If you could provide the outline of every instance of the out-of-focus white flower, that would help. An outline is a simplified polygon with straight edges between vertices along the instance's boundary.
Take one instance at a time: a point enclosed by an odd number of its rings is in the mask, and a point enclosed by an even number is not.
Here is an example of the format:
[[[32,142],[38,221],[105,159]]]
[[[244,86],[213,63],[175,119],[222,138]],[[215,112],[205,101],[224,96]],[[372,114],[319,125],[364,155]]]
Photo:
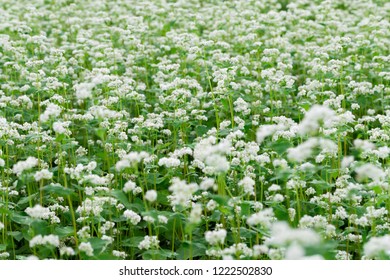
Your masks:
[[[223,173],[228,171],[230,167],[225,155],[229,153],[231,148],[231,143],[227,139],[220,141],[217,145],[215,136],[210,136],[209,138],[203,139],[195,146],[194,151],[194,157],[195,161],[205,174],[209,174],[211,175]]]
[[[125,155],[121,158],[121,160],[116,163],[116,170],[120,172],[121,171],[126,168],[130,167],[134,164],[139,163],[143,160],[148,158],[149,156],[150,155],[146,152],[142,151],[143,152],[131,152]]]
[[[322,126],[327,128],[331,126],[333,121],[335,120],[335,112],[329,108],[325,106],[319,105],[314,105],[306,112],[303,120],[299,123],[298,127],[298,131],[301,135],[316,132]]]
[[[295,242],[294,242],[287,248],[284,259],[289,260],[323,260],[323,257],[319,255],[306,256],[305,249],[299,244]]]
[[[260,226],[266,227],[270,227],[275,218],[274,217],[274,213],[272,208],[265,208],[267,209],[261,210],[261,211],[251,215],[251,216],[247,218],[247,224],[251,226],[262,225]]]
[[[201,221],[202,207],[200,204],[194,204],[192,208],[190,213],[189,220],[192,223],[199,223]]]
[[[82,83],[74,85],[75,95],[78,100],[83,100],[92,97],[92,90],[95,85],[96,84],[90,83]]]
[[[20,161],[16,163],[13,167],[13,173],[14,173],[18,176],[24,171],[32,168],[38,165],[38,159],[37,159],[34,157],[29,157],[24,161]]]
[[[209,211],[213,211],[218,205],[219,204],[215,201],[211,199],[212,200],[209,200],[206,206],[207,210]]]
[[[211,231],[207,231],[205,232],[205,236],[206,242],[207,242],[211,245],[223,244],[225,240],[227,233],[228,232],[224,229],[219,229],[217,230]]]
[[[199,186],[195,183],[189,183],[189,184],[185,181],[178,178],[172,178],[172,183],[169,189],[172,193],[172,195],[168,197],[170,199],[171,203],[172,206],[179,205],[186,206],[189,200],[192,196],[194,192],[196,192],[199,188]]]
[[[390,235],[383,235],[385,236],[377,237],[372,237],[364,246],[364,253],[367,258],[374,258],[378,256],[382,253],[387,255],[390,256]]]
[[[97,165],[96,161],[92,161],[88,163],[87,167],[86,167],[88,171],[93,171],[97,166]]]
[[[63,255],[68,256],[74,256],[75,254],[75,252],[73,248],[69,247],[61,247],[60,250],[60,255],[63,256]]]
[[[356,168],[355,171],[357,174],[357,180],[362,181],[368,178],[374,181],[381,181],[385,178],[386,174],[381,168],[374,165],[370,163],[367,163],[363,165]]]
[[[145,199],[150,202],[152,202],[156,201],[157,197],[157,192],[154,190],[148,190],[145,194]]]
[[[320,236],[316,232],[312,230],[307,228],[303,229],[294,229],[290,228],[288,224],[284,222],[277,222],[272,225],[270,236],[265,243],[269,245],[280,246],[284,246],[295,243],[305,246],[318,244],[321,240]]]
[[[158,215],[158,222],[162,224],[167,224],[168,222],[168,218],[166,216],[162,215]]]

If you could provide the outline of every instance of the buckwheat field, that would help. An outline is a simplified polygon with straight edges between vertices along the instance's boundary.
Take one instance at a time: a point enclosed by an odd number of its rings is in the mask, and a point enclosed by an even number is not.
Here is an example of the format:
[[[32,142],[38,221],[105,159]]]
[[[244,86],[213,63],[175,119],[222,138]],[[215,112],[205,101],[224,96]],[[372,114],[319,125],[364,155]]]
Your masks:
[[[332,259],[390,259],[390,87],[390,4],[385,0],[231,0],[116,0],[26,0],[16,1],[0,0],[0,259]]]

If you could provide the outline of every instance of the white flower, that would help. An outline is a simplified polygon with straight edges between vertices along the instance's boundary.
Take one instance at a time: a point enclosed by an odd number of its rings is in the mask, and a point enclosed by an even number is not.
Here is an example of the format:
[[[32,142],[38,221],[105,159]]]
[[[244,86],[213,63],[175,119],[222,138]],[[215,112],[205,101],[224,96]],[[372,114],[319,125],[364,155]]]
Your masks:
[[[57,121],[53,123],[53,131],[59,134],[71,135],[71,132],[68,128],[71,123],[71,122],[68,121],[66,122]]]
[[[157,192],[154,190],[148,190],[145,194],[145,199],[150,202],[152,202],[156,201],[157,197]]]
[[[341,168],[344,169],[348,168],[354,161],[354,157],[352,156],[346,156],[344,157],[343,158],[341,164]]]
[[[168,168],[176,167],[180,166],[180,160],[176,158],[171,157],[169,158],[163,157],[165,158],[161,158],[158,162],[159,167],[160,166],[164,166]]]
[[[155,221],[155,219],[153,217],[146,215],[143,217],[143,220],[149,223],[154,223]]]
[[[219,204],[215,201],[211,199],[207,204],[206,207],[208,211],[213,211],[218,205]]]
[[[93,254],[93,250],[92,246],[90,242],[83,242],[81,243],[80,243],[79,247],[78,247],[80,251],[85,253],[87,256],[91,256],[92,258]]]
[[[284,259],[289,260],[323,260],[323,257],[319,255],[306,256],[305,251],[305,249],[299,244],[295,242],[294,242],[287,248]]]
[[[3,252],[1,253],[0,254],[0,259],[5,259],[9,257],[11,255],[7,252]]]
[[[63,255],[70,256],[74,256],[75,254],[75,250],[74,252],[73,248],[69,247],[61,247],[60,250],[60,255],[63,256]]]
[[[61,114],[62,110],[63,109],[59,106],[55,104],[51,103],[49,103],[45,110],[43,114],[40,115],[40,119],[42,122],[46,122],[52,117],[57,117]]]
[[[250,114],[250,111],[248,103],[246,102],[240,97],[234,103],[234,111],[237,112],[242,112],[244,116]]]
[[[244,193],[250,195],[254,195],[254,191],[255,181],[251,178],[249,176],[245,176],[242,180],[238,182],[238,185],[242,187],[243,187]]]
[[[157,236],[145,236],[143,240],[139,243],[138,248],[142,250],[142,249],[146,249],[147,250],[151,248],[158,248],[159,244],[159,240],[158,240]]]
[[[205,238],[207,242],[211,245],[223,244],[225,240],[227,233],[228,232],[224,229],[220,229],[218,230],[205,232]]]
[[[356,168],[355,171],[357,174],[357,179],[358,181],[362,181],[368,178],[373,180],[374,181],[382,181],[385,177],[386,174],[385,173],[381,168],[374,165],[370,163],[367,163],[363,165]]]
[[[124,185],[123,192],[127,193],[130,192],[134,192],[134,190],[135,190],[137,186],[136,185],[133,181],[127,181]]]
[[[3,223],[1,221],[0,223],[0,230],[3,230],[5,227]]]
[[[265,227],[270,227],[272,222],[274,219],[274,213],[272,208],[267,208],[263,210],[261,210],[261,211],[251,215],[248,219],[247,217],[247,224],[251,226],[260,225],[261,225]]]
[[[290,221],[293,221],[295,219],[296,211],[294,208],[288,208],[288,212]]]
[[[47,169],[42,169],[41,171],[37,171],[34,176],[36,182],[37,180],[37,182],[43,179],[49,180],[52,179],[53,175],[54,174]]]
[[[158,219],[159,223],[163,224],[167,224],[168,222],[168,218],[166,216],[162,215],[158,215]]]
[[[25,260],[38,260],[40,259],[36,256],[32,255],[28,256],[27,256]]]
[[[272,201],[279,203],[284,201],[284,196],[281,194],[276,194],[272,197]]]
[[[26,208],[25,212],[31,217],[33,218],[42,219],[49,219],[54,213],[49,210],[49,208],[42,207],[41,205],[37,204],[32,208],[30,207]]]
[[[74,85],[75,95],[78,100],[83,100],[92,97],[92,90],[95,85],[92,83],[82,83]]]
[[[89,162],[86,168],[87,168],[87,170],[91,172],[92,171],[97,167],[97,165],[96,161],[93,161]]]
[[[134,164],[138,163],[145,159],[149,158],[150,155],[146,152],[142,151],[143,152],[131,152],[125,155],[121,158],[121,160],[116,163],[116,170],[120,172],[121,171],[126,168],[130,167]]]
[[[276,192],[281,190],[281,187],[280,186],[276,184],[272,184],[268,189],[268,191],[272,192]]]
[[[318,105],[314,105],[310,110],[306,112],[304,119],[302,120],[298,126],[298,131],[301,135],[310,133],[315,132],[322,126],[327,127],[327,128],[331,126],[333,121],[335,120],[335,112],[327,107],[325,106]]]
[[[230,165],[226,158],[225,154],[229,154],[231,147],[231,143],[227,140],[221,140],[217,145],[216,143],[217,139],[213,136],[203,139],[195,146],[193,155],[196,163],[197,161],[200,169],[201,168],[204,173],[212,175],[223,173],[229,170]]]
[[[20,161],[16,163],[13,167],[13,173],[14,173],[18,176],[24,171],[32,168],[38,165],[38,159],[37,159],[34,157],[29,157],[24,161]]]
[[[34,247],[38,245],[51,245],[57,247],[59,247],[60,241],[59,242],[59,237],[56,235],[54,235],[50,234],[52,235],[41,236],[43,235],[38,235],[32,238],[29,242],[30,247]]]
[[[206,178],[200,183],[199,187],[201,190],[205,190],[205,191],[211,188],[216,191],[218,186],[215,184],[215,180],[212,178]]]
[[[83,179],[84,182],[88,182],[94,185],[107,185],[109,182],[108,178],[101,177],[95,174],[88,174],[90,175],[85,175]]]
[[[369,258],[374,258],[382,253],[386,254],[386,255],[390,256],[390,236],[389,234],[384,236],[378,237],[372,237],[364,246],[364,254]]]
[[[205,163],[206,164],[208,169],[205,169],[205,173],[210,175],[215,174],[223,173],[228,171],[230,167],[230,165],[225,156],[224,156],[217,154],[213,154],[211,155],[210,155],[206,158]]]
[[[128,220],[129,220],[131,224],[136,225],[141,221],[141,219],[140,215],[139,215],[133,211],[131,210],[125,210],[123,216]]]
[[[115,250],[112,251],[113,256],[124,259],[127,257],[127,254],[124,252],[119,251]]]
[[[202,207],[200,204],[194,204],[192,208],[190,213],[189,220],[191,223],[195,223],[195,224],[200,222],[201,221]]]
[[[303,229],[294,229],[290,228],[286,222],[278,222],[272,225],[270,236],[265,242],[267,245],[284,246],[295,243],[305,246],[318,244],[321,240],[320,236],[316,232],[312,230],[307,228]]]
[[[258,128],[256,135],[256,139],[257,143],[261,144],[265,139],[265,138],[274,134],[279,131],[284,131],[282,130],[286,129],[286,126],[282,124],[275,125],[269,124],[271,125],[263,125]]]
[[[191,183],[187,184],[186,180],[181,180],[177,178],[173,178],[172,180],[172,184],[169,188],[169,189],[172,193],[172,195],[168,197],[171,201],[171,205],[173,206],[177,205],[188,206],[188,202],[191,197],[192,197],[193,193],[197,191],[199,189],[198,185],[194,183]]]
[[[81,239],[86,239],[90,237],[91,236],[89,232],[90,230],[89,226],[84,226],[79,230],[77,232],[77,236]]]
[[[309,138],[308,140],[302,143],[294,148],[289,148],[287,151],[287,156],[289,160],[298,162],[302,162],[306,160],[313,155],[314,150],[317,146],[320,148],[322,153],[328,154],[333,155],[337,154],[338,147],[334,142],[328,139],[320,138]],[[324,157],[324,154],[317,155],[317,161],[322,161]]]

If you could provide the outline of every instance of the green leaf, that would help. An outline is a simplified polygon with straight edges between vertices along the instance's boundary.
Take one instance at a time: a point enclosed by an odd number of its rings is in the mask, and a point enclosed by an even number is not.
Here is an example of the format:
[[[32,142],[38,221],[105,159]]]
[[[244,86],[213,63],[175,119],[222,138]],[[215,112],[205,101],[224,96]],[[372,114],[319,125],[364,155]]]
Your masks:
[[[247,202],[243,202],[241,205],[241,215],[244,216],[249,216],[251,213],[251,207],[249,203]]]
[[[278,153],[280,155],[281,155],[286,152],[286,150],[292,146],[291,142],[283,139],[282,139],[275,142],[269,142],[270,144],[268,145],[270,149],[272,149]]]
[[[106,241],[99,238],[95,237],[94,238],[90,238],[88,241],[92,244],[91,245],[95,252],[99,252],[109,243]]]
[[[217,210],[213,211],[213,212],[210,217],[209,216],[210,221],[216,221],[216,222],[220,221],[221,217],[221,212]]]
[[[203,125],[198,125],[197,127],[196,125],[195,131],[198,137],[201,137],[202,136],[209,130],[207,126]]]
[[[178,259],[184,260],[192,258],[196,257],[200,257],[204,256],[207,248],[205,244],[198,242],[192,242],[186,241],[181,244],[181,245],[177,251],[178,257]]]
[[[51,184],[42,188],[42,189],[44,192],[48,192],[54,194],[56,194],[60,196],[66,196],[70,195],[74,193],[74,190],[57,185]]]
[[[121,190],[112,190],[110,194],[120,202],[128,209],[140,212],[144,210],[144,207],[141,205],[143,204],[135,203],[130,203],[128,199],[126,194]],[[137,199],[136,202],[138,201]]]
[[[147,182],[151,184],[152,184],[156,183],[157,185],[163,182],[166,178],[160,176],[160,173],[156,172],[152,173],[148,173],[147,176]]]
[[[162,260],[171,259],[176,255],[175,253],[168,250],[165,250],[161,249],[159,250],[148,250],[142,253],[142,256],[144,260]]]
[[[105,129],[101,128],[97,129],[96,128],[95,132],[98,137],[102,140],[106,139],[105,138],[105,133],[106,135]]]
[[[15,240],[19,242],[20,241],[23,239],[23,234],[19,231],[12,231],[8,232],[8,235],[12,236]]]
[[[256,234],[257,233],[253,230],[242,227],[240,227],[240,237],[251,238],[253,238]]]
[[[62,238],[65,237],[72,236],[74,232],[73,227],[68,226],[66,227],[59,227],[55,228],[54,233],[55,234]]]
[[[139,243],[144,240],[144,237],[142,236],[137,236],[129,238],[128,238],[122,241],[121,244],[122,246],[127,247],[131,247],[138,248]]]
[[[28,216],[25,216],[15,213],[11,215],[11,220],[18,224],[25,225],[31,225],[31,224],[34,220]]]
[[[29,195],[31,196],[23,197],[17,202],[17,205],[21,206],[22,205],[27,204],[31,201],[29,200],[33,201],[38,195],[38,193],[34,193],[36,194]]]
[[[221,206],[227,206],[228,204],[228,197],[219,195],[211,195],[210,198],[214,200]]]

